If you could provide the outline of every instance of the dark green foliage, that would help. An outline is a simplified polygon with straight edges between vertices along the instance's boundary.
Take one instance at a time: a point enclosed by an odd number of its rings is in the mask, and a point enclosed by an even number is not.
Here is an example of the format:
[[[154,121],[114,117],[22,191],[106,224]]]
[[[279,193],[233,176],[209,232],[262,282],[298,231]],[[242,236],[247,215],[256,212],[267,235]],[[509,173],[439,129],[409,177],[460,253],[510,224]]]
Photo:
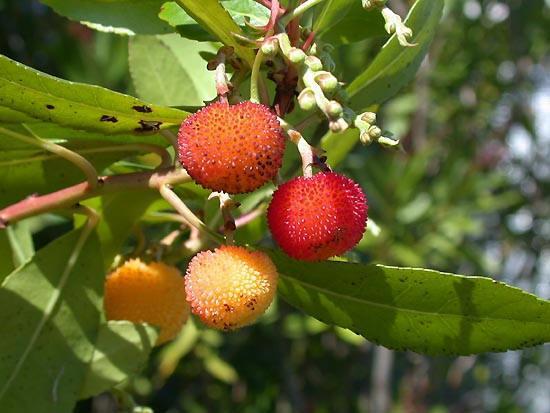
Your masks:
[[[423,354],[474,354],[529,347],[549,341],[548,284],[548,138],[540,105],[546,103],[549,8],[545,1],[445,1],[418,0],[406,22],[413,30],[416,47],[404,48],[385,33],[380,13],[361,9],[359,0],[326,0],[307,13],[304,24],[317,33],[316,40],[334,45],[335,74],[345,82],[352,109],[378,111],[377,124],[402,140],[403,152],[386,152],[376,145],[358,146],[359,134],[354,128],[342,134],[327,133],[327,123],[316,117],[303,135],[327,151],[328,163],[359,181],[369,199],[369,228],[360,244],[340,262],[302,264],[273,253],[281,274],[280,297],[309,315],[297,311],[280,299],[256,326],[224,335],[188,322],[178,339],[149,356],[157,332],[149,326],[104,322],[101,305],[103,278],[118,254],[160,257],[184,268],[191,254],[189,229],[166,214],[171,208],[152,191],[119,192],[85,201],[100,214],[101,222],[76,258],[75,269],[65,274],[82,229],[76,229],[58,239],[48,239],[69,226],[81,227],[85,220],[39,216],[0,232],[0,307],[0,411],[5,412],[70,412],[79,398],[94,396],[131,377],[123,387],[141,404],[152,406],[156,412],[363,412],[402,411],[547,412],[548,346],[501,354],[482,354],[473,358],[430,357],[400,350],[410,349]],[[147,171],[159,165],[144,147],[120,147],[125,144],[170,145],[159,129],[170,135],[190,110],[215,97],[214,72],[205,67],[221,42],[234,47],[245,68],[252,65],[255,53],[233,34],[252,36],[255,32],[246,24],[265,25],[269,12],[254,0],[202,1],[42,1],[73,21],[62,19],[37,1],[0,2],[0,126],[31,137],[35,135],[77,151],[105,175]],[[0,209],[35,193],[42,195],[83,181],[83,173],[67,162],[0,132]],[[215,230],[222,225],[216,200],[206,201],[208,193],[190,182],[177,188],[178,194]],[[262,213],[235,234],[238,243],[273,249]],[[271,188],[238,197],[242,214],[265,210]],[[293,147],[286,155],[283,180],[295,175],[299,164]],[[114,397],[108,395],[78,404],[77,412],[91,412],[92,404]],[[286,119],[296,124],[307,115],[296,108]],[[127,409],[134,403],[120,391],[112,392]],[[389,1],[396,11],[406,11],[406,1]],[[449,273],[484,274],[492,278],[454,276]],[[439,271],[382,266],[375,263],[405,267],[434,268]],[[129,40],[111,32],[139,34]],[[167,234],[176,234],[174,244],[166,245]],[[248,98],[246,82],[239,89]],[[397,350],[388,351],[366,340]],[[539,298],[509,285],[537,294]]]

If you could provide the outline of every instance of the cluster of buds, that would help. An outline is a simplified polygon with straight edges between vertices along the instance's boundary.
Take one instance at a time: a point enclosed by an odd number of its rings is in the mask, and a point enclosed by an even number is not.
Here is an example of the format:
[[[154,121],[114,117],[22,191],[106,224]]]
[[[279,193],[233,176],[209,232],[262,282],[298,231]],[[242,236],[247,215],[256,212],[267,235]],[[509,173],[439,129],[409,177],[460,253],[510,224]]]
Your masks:
[[[376,124],[376,114],[372,112],[364,112],[356,117],[354,121],[354,126],[360,130],[360,140],[363,145],[370,145],[374,141],[378,142],[382,146],[386,148],[395,149],[399,147],[400,141],[382,135],[382,131]]]
[[[344,106],[342,102],[345,98],[341,83],[331,72],[334,68],[334,63],[326,49],[321,49],[314,42],[307,54],[302,49],[292,46],[287,35],[282,33],[265,40],[260,49],[265,56],[274,57],[279,51],[286,61],[297,69],[299,76],[298,88],[300,92],[298,98],[298,104],[302,110],[308,111],[318,108],[323,112],[329,122],[330,130],[336,133],[342,132],[352,125],[355,115],[352,110]]]
[[[293,47],[287,34],[281,33],[274,36],[267,37],[260,45],[260,52],[269,59],[272,70],[270,78],[279,83],[284,83],[288,65],[294,67],[298,77],[297,88],[299,92],[297,100],[301,109],[305,111],[320,110],[328,120],[329,128],[333,133],[341,133],[351,127],[359,129],[362,143],[366,145],[376,141],[385,147],[395,148],[399,146],[399,141],[382,135],[381,129],[375,125],[376,117],[375,113],[367,112],[359,115],[346,105],[347,96],[342,83],[333,73],[335,65],[330,53],[332,49],[331,45],[313,42],[303,50],[297,47]],[[368,10],[379,8],[386,21],[386,30],[390,33],[396,33],[400,43],[405,46],[412,46],[406,39],[412,36],[412,31],[403,24],[400,17],[384,6],[387,0],[363,0],[363,6]]]

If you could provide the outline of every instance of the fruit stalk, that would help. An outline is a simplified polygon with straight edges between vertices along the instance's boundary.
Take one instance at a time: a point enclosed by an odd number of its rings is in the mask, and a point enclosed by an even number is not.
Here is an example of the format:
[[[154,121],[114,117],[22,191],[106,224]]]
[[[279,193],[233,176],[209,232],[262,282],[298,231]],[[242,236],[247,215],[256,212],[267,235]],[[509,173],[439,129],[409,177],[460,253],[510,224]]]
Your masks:
[[[315,164],[315,160],[316,156],[313,148],[303,137],[299,131],[294,128],[288,123],[281,118],[279,118],[280,125],[285,131],[292,142],[296,145],[301,157],[303,174],[306,177],[311,177],[313,173],[313,165]]]
[[[223,237],[211,229],[194,214],[174,191],[166,184],[161,184],[159,188],[159,192],[164,199],[187,221],[188,225],[195,227],[213,240],[219,243],[223,243]]]
[[[232,210],[240,206],[240,203],[233,200],[229,194],[222,192],[212,192],[208,199],[218,198],[220,205],[220,212],[224,222],[222,230],[225,236],[226,242],[228,244],[234,244],[234,233],[237,228],[235,220],[232,214]]]
[[[228,95],[230,91],[230,88],[228,84],[228,80],[226,75],[225,60],[225,53],[218,53],[218,62],[215,71],[215,81],[217,93],[219,97],[220,102],[228,103]]]

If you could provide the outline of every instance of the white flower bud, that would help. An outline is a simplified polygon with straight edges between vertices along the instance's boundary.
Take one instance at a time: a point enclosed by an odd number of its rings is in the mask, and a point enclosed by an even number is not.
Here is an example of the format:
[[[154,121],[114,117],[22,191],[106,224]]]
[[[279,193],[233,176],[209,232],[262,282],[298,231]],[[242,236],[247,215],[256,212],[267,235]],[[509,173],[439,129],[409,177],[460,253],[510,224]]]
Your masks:
[[[305,64],[313,71],[318,71],[323,69],[322,63],[320,59],[314,56],[307,56],[305,60]]]
[[[298,102],[301,109],[307,111],[311,110],[317,106],[314,92],[310,88],[306,88],[301,91],[301,92],[298,97]]]

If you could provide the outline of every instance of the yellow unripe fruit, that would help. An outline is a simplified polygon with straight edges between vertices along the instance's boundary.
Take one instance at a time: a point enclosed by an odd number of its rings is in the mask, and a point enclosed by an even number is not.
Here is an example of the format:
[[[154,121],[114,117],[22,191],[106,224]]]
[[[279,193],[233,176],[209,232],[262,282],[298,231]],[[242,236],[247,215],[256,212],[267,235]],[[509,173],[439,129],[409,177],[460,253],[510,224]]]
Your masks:
[[[275,266],[271,260],[266,254],[249,250],[243,247],[235,246],[223,246],[213,251],[205,251],[198,254],[191,260],[185,276],[185,283],[187,298],[192,312],[201,318],[202,322],[213,328],[224,330],[230,330],[245,326],[255,321],[268,308],[274,297],[276,290],[278,274]]]
[[[144,322],[161,328],[156,344],[159,345],[173,339],[179,332],[189,316],[190,312],[186,299],[184,278],[178,269],[160,262],[145,263],[138,259],[132,259],[127,261],[108,276],[105,282],[104,306],[106,314],[108,320],[127,320],[133,322]]]

